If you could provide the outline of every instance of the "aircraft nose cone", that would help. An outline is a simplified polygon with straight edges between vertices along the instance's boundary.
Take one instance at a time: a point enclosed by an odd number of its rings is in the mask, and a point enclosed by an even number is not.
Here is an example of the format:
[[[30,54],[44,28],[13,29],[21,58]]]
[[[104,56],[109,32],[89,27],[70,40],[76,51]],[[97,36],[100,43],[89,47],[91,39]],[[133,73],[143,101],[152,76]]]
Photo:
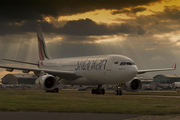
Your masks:
[[[134,64],[134,66],[128,66],[125,74],[124,75],[124,81],[125,83],[130,81],[131,80],[135,77],[136,77],[137,73],[137,68]]]
[[[129,66],[130,75],[135,77],[137,74],[137,70],[138,72],[137,67],[138,66],[131,66],[130,68]]]

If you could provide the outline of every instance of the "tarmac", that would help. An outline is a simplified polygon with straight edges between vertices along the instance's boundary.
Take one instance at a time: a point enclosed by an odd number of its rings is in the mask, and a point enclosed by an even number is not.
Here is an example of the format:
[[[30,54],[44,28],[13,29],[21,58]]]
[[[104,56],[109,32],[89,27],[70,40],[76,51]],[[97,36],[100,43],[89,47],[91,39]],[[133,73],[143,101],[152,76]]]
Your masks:
[[[106,114],[88,113],[53,113],[35,112],[0,112],[0,119],[3,120],[153,120],[161,120],[159,119],[168,120],[180,120],[180,114],[170,115],[144,115],[126,114]]]

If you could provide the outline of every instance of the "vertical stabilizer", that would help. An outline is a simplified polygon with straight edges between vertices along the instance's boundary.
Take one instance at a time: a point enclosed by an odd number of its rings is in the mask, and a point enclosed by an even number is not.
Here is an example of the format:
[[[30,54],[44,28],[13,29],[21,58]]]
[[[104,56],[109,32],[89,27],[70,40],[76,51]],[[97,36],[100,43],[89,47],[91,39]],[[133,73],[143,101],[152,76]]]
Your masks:
[[[47,49],[44,39],[41,28],[41,27],[38,23],[37,28],[37,35],[38,41],[39,55],[40,60],[44,60],[51,59],[51,58],[47,50]]]

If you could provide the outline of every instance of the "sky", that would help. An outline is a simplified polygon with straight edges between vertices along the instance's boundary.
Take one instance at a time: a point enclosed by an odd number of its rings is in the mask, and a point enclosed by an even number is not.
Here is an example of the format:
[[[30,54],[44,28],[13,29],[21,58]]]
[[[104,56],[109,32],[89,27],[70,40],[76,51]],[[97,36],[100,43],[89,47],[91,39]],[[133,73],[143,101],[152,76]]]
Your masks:
[[[20,0],[9,0],[7,1],[3,0],[0,5],[0,59],[6,58],[24,61],[35,62],[39,60],[38,55],[37,34],[36,25],[40,24],[47,44],[47,48],[52,58],[57,58],[81,56],[117,54],[124,55],[132,59],[136,64],[139,70],[143,69],[166,68],[172,67],[174,63],[177,63],[177,70],[172,71],[149,73],[143,74],[151,78],[158,74],[176,74],[180,75],[180,70],[178,67],[180,64],[180,0],[127,0],[123,1],[119,0],[85,0],[37,0],[28,0],[24,1]],[[8,65],[28,67],[34,67],[27,65],[14,63],[1,60],[0,65]],[[0,78],[9,73],[10,72],[5,72],[5,69],[0,69]]]

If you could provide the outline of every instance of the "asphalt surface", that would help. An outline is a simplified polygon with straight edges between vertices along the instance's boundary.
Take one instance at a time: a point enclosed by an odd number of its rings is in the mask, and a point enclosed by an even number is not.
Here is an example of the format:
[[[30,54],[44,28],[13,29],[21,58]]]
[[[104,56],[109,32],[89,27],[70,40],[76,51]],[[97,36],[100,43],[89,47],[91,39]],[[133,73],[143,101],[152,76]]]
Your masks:
[[[161,120],[159,119],[168,120],[180,120],[180,114],[178,115],[143,115],[125,114],[104,114],[86,113],[51,113],[33,112],[0,112],[0,120],[153,120]]]
[[[139,117],[141,115],[121,114],[102,114],[86,113],[50,113],[34,112],[0,112],[0,120],[121,120],[133,118],[135,117]]]

